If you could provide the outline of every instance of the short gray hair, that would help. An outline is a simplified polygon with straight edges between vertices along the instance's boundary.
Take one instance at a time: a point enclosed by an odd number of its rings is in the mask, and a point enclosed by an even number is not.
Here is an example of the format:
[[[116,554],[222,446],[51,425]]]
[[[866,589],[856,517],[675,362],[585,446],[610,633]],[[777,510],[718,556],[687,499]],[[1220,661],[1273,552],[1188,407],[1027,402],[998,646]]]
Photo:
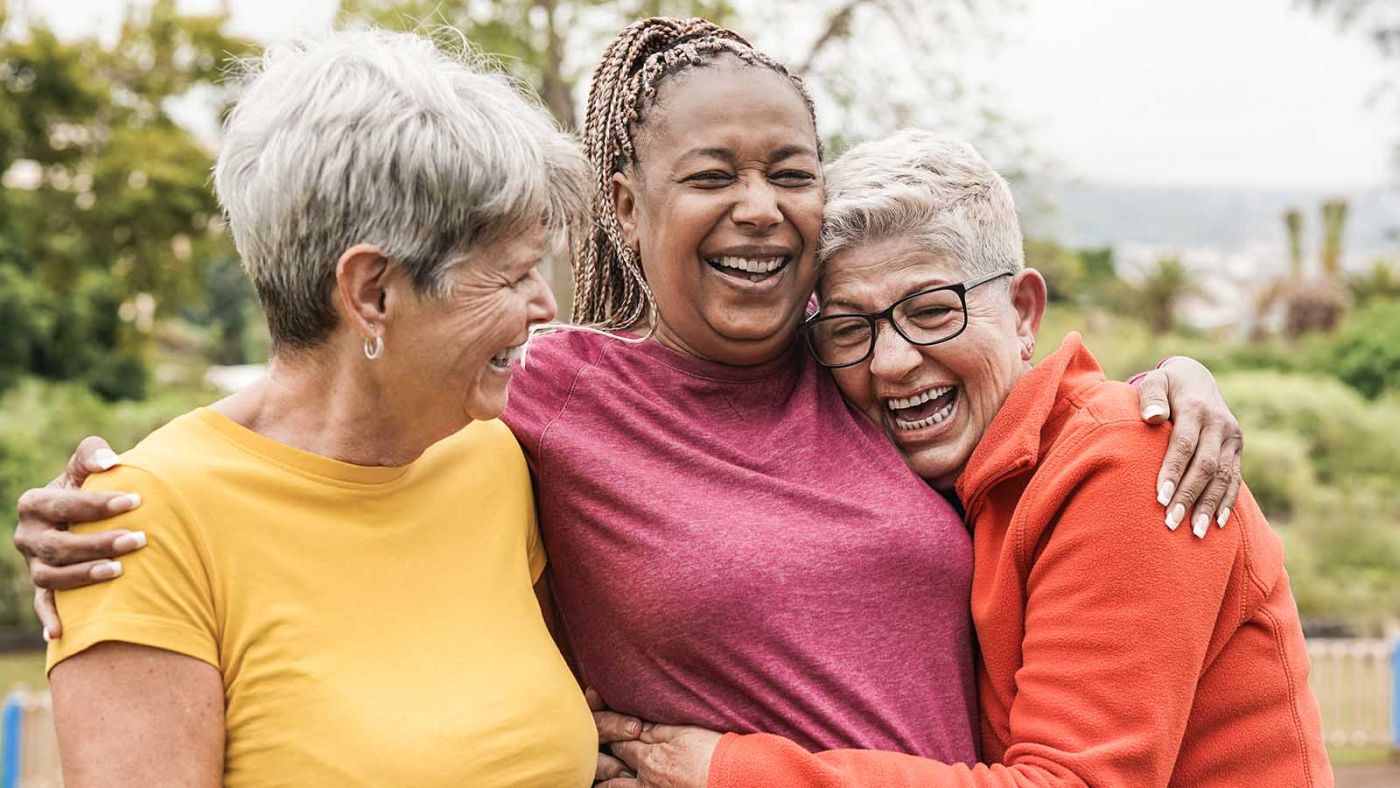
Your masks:
[[[867,142],[853,148],[828,167],[826,174],[827,197],[819,257],[824,263],[843,250],[857,245],[896,238],[908,238],[935,253],[950,257],[972,276],[1006,271],[1015,272],[1025,267],[1022,236],[1010,187],[969,144],[922,130],[905,129],[883,139]]]
[[[419,35],[366,29],[276,46],[243,65],[241,96],[229,116],[214,172],[215,187],[243,262],[266,313],[274,347],[312,347],[330,336],[338,320],[331,301],[337,260],[346,248],[359,243],[375,245],[405,270],[418,292],[441,295],[447,271],[477,247],[543,221],[548,230],[572,229],[587,218],[588,166],[576,141],[560,131],[548,113],[464,43],[449,49]]]

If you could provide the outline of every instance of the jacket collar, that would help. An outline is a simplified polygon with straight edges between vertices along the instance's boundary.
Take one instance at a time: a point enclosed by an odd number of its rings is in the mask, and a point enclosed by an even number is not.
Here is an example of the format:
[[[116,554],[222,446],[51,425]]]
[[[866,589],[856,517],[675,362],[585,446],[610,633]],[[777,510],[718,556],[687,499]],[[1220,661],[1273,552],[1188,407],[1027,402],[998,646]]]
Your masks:
[[[1027,372],[1015,386],[980,440],[956,484],[957,494],[969,513],[975,516],[981,499],[998,483],[1035,468],[1043,455],[1054,443],[1069,416],[1076,410],[1075,395],[1105,380],[1102,369],[1084,345],[1079,332],[1070,332],[1056,351]]]

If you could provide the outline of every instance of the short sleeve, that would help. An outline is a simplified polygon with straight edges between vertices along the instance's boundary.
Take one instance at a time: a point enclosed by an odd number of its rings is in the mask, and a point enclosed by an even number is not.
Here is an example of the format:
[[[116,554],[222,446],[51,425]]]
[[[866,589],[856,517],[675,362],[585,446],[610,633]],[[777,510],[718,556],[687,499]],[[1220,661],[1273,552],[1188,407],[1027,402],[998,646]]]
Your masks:
[[[216,618],[208,569],[208,554],[195,523],[170,486],[147,470],[124,465],[90,478],[84,489],[133,492],[142,496],[141,507],[105,521],[76,525],[74,531],[93,533],[112,529],[143,530],[149,539],[146,547],[121,557],[123,575],[108,582],[55,593],[63,628],[61,637],[49,643],[46,669],[101,642],[118,641],[158,648],[186,655],[220,668]]]

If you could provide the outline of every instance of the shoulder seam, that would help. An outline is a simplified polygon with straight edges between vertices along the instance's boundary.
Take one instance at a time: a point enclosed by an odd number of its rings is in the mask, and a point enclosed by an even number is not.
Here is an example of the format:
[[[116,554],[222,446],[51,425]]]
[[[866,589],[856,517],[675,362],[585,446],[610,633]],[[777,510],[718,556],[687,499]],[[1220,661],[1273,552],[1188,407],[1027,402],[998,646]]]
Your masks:
[[[585,372],[597,366],[598,361],[607,353],[610,347],[605,344],[599,347],[597,353],[582,363],[574,374],[567,393],[556,414],[550,418],[541,431],[538,443],[538,466],[539,486],[543,487],[546,475],[547,456],[546,443],[552,429],[567,411],[578,388]]]

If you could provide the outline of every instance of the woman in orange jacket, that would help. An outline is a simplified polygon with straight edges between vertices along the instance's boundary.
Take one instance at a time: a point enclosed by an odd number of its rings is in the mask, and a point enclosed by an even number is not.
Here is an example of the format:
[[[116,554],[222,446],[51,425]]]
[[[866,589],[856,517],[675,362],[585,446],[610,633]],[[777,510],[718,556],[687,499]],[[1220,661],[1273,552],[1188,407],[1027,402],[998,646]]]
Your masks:
[[[1308,659],[1278,540],[1246,488],[1217,522],[1231,527],[1201,543],[1176,530],[1189,513],[1174,506],[1160,535],[1140,526],[1160,513],[1135,491],[1153,487],[1170,432],[1141,422],[1131,387],[1107,380],[1077,333],[1066,337],[1057,351],[1033,367],[1031,362],[1047,291],[1040,272],[1025,268],[1010,190],[970,146],[913,130],[854,148],[830,168],[822,252],[827,266],[820,290],[822,310],[805,326],[812,351],[836,376],[844,394],[881,426],[915,471],[963,506],[975,540],[972,614],[981,653],[978,668],[981,764],[946,764],[905,754],[857,749],[811,753],[778,736],[721,734],[690,727],[651,726],[639,740],[611,745],[637,774],[614,784],[727,788],[783,786],[1330,786],[1333,779],[1322,742],[1318,709],[1307,684]]]

